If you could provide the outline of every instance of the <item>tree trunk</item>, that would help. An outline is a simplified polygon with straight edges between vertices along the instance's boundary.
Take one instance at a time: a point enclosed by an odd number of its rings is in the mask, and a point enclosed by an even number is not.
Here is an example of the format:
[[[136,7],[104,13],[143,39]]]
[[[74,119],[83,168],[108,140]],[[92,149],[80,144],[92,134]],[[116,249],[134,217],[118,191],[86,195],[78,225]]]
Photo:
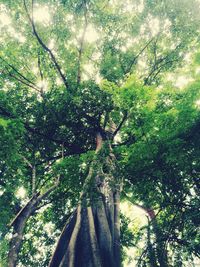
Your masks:
[[[132,201],[126,194],[126,198],[134,205],[144,210],[148,215],[150,219],[149,225],[147,231],[147,239],[148,243],[149,255],[150,265],[154,267],[158,266],[163,267],[168,267],[168,254],[167,250],[165,246],[165,242],[163,232],[159,225],[157,221],[156,215],[153,209],[144,206],[136,203],[132,203]],[[155,237],[154,245],[151,244],[151,230]],[[152,226],[152,231],[150,228],[150,223]]]
[[[8,257],[8,267],[16,267],[17,263],[19,250],[20,250],[23,238],[23,235],[26,224],[27,221],[33,211],[34,205],[36,202],[37,194],[35,194],[29,201],[25,206],[26,207],[22,208],[13,221],[10,225],[11,226],[13,226],[13,233],[12,238],[10,242],[10,247]]]
[[[147,237],[148,255],[150,267],[159,267],[157,263],[155,249],[153,245],[152,246],[151,237],[150,223],[148,219]]]
[[[39,203],[45,198],[57,187],[59,183],[59,178],[58,181],[44,193],[45,194],[40,195],[40,192],[35,193],[25,206],[22,208],[10,224],[9,226],[12,227],[13,225],[13,233],[12,238],[10,242],[10,247],[8,255],[8,267],[15,267],[17,263],[18,259],[18,254],[20,250],[22,244],[24,231],[25,229],[26,223],[30,216],[34,214],[34,213],[38,207]]]
[[[165,240],[163,235],[163,231],[161,230],[159,225],[158,224],[156,220],[156,218],[154,218],[154,220],[152,222],[153,230],[155,235],[156,241],[156,251],[157,257],[160,267],[168,267],[168,255],[167,250],[165,246]]]
[[[57,246],[50,262],[49,267],[120,267],[120,234],[119,211],[120,185],[118,181],[113,174],[116,168],[115,163],[115,158],[109,145],[108,142],[103,142],[101,135],[97,134],[97,143],[96,154],[83,188],[78,206],[76,210],[64,228],[59,239]]]
[[[146,209],[146,211],[148,214],[151,220],[152,227],[153,233],[155,236],[155,249],[153,249],[154,257],[158,258],[157,259],[157,261],[160,267],[168,267],[168,255],[167,250],[165,246],[165,242],[163,234],[163,232],[158,224],[157,219],[155,213],[152,209]],[[157,263],[152,266],[158,266]],[[150,231],[150,229],[147,230]],[[145,208],[144,209],[145,211]]]

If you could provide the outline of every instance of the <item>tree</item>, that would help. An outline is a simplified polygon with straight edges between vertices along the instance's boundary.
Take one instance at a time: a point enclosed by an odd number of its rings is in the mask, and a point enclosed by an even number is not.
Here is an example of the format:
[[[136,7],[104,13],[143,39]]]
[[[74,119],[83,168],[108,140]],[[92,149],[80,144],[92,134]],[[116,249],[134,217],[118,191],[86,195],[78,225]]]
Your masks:
[[[159,264],[158,266],[163,266],[167,263],[167,259],[162,262],[168,251],[172,250],[174,254],[178,254],[181,247],[183,256],[179,261],[184,265],[185,258],[199,257],[198,252],[198,242],[199,238],[197,233],[199,226],[197,221],[190,218],[196,216],[195,210],[199,207],[198,187],[197,182],[199,178],[198,170],[199,166],[198,156],[199,138],[198,139],[199,118],[197,114],[196,122],[188,120],[184,125],[184,130],[181,117],[185,120],[187,118],[187,113],[191,115],[195,101],[188,99],[195,95],[194,88],[198,88],[198,84],[193,84],[188,88],[189,98],[180,94],[178,98],[179,103],[177,107],[173,106],[174,100],[166,109],[166,97],[160,99],[163,105],[158,104],[157,108],[164,108],[163,111],[168,113],[172,108],[174,112],[183,109],[176,118],[180,123],[178,128],[176,126],[177,134],[173,125],[174,121],[169,120],[161,116],[161,121],[162,126],[159,126],[159,120],[157,120],[157,127],[151,132],[154,136],[153,140],[148,130],[148,142],[145,140],[135,145],[131,149],[130,157],[127,161],[128,165],[126,168],[126,177],[130,180],[133,187],[126,190],[125,197],[137,206],[137,202],[144,203],[139,205],[148,212],[151,211],[149,216],[151,220],[147,229],[148,230],[151,247],[151,253]],[[146,262],[149,250],[149,244],[147,244],[140,262]],[[168,263],[174,266],[178,266],[174,259],[168,256]],[[184,239],[188,234],[192,235],[192,239]],[[171,98],[168,90],[167,96],[168,100]],[[182,105],[180,99],[183,97],[184,105]],[[169,132],[166,132],[166,121]],[[169,129],[171,124],[173,131]],[[159,135],[155,134],[159,129]],[[162,89],[162,94],[166,96]],[[162,137],[162,130],[164,135]],[[186,107],[186,101],[188,106]],[[161,115],[159,110],[159,116]]]
[[[103,1],[49,1],[47,5],[45,1],[24,1],[15,2],[1,1],[2,38],[5,44],[0,55],[1,69],[0,83],[2,88],[0,106],[1,143],[4,147],[0,160],[2,177],[0,181],[3,189],[3,205],[11,194],[12,199],[5,213],[5,220],[2,224],[1,232],[7,232],[6,223],[14,227],[9,250],[9,266],[16,266],[20,251],[27,251],[22,245],[22,241],[33,221],[44,223],[47,218],[39,218],[37,211],[51,203],[59,215],[55,218],[51,206],[46,213],[60,229],[68,217],[49,264],[50,267],[65,266],[121,266],[120,245],[120,224],[119,207],[121,190],[129,191],[129,182],[136,202],[149,203],[152,209],[160,208],[173,199],[171,181],[165,181],[166,170],[171,156],[171,143],[176,144],[178,135],[183,135],[197,124],[199,112],[194,104],[198,99],[198,83],[180,93],[164,83],[165,73],[173,70],[182,64],[183,53],[196,46],[195,35],[198,31],[198,17],[188,21],[190,28],[179,30],[186,8],[179,7],[178,1],[171,1],[176,4],[173,13],[165,0],[165,10],[162,4],[156,2],[153,11],[149,14],[152,3],[148,1],[139,9],[130,3]],[[178,199],[180,187],[185,192],[187,188],[180,176],[181,167],[177,170],[170,162],[171,173],[175,172],[178,178],[176,195]],[[28,194],[27,204],[21,203],[14,195],[17,187],[23,185]],[[159,256],[159,245],[169,239],[159,241],[157,237],[157,246],[158,266],[163,264]],[[154,227],[154,233],[164,225],[160,217]],[[137,180],[141,165],[146,167],[145,173],[141,175],[142,182]],[[164,210],[161,217],[166,217],[173,210]],[[156,85],[163,85],[167,88],[160,92]],[[158,168],[158,161],[164,165],[163,171]],[[152,196],[155,188],[159,192],[158,197]],[[152,23],[157,23],[157,29],[148,26]],[[37,16],[42,10],[44,18]],[[144,190],[149,193],[149,199],[145,194]],[[91,33],[96,40],[91,41]],[[191,37],[186,39],[185,32]],[[167,160],[163,151],[167,151]],[[151,232],[149,227],[149,244]],[[142,62],[145,67],[141,68]]]

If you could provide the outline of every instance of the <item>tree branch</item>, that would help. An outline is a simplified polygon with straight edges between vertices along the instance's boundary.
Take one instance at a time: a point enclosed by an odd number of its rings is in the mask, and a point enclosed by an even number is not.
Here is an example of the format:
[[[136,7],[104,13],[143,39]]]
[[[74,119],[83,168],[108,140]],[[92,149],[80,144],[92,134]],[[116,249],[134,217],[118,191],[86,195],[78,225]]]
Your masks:
[[[33,166],[27,158],[22,155],[21,156],[23,159],[32,170],[33,168]]]
[[[38,51],[38,67],[41,79],[42,81],[44,77],[43,76],[42,69],[41,68],[41,64],[40,55]]]
[[[60,177],[58,177],[54,185],[47,190],[44,194],[38,197],[36,203],[39,203],[40,202],[51,193],[54,189],[58,187],[60,181]]]
[[[17,70],[12,64],[8,63],[5,59],[0,56],[0,59],[9,67],[16,73],[19,77],[18,77],[15,75],[9,72],[8,68],[6,66],[6,68],[8,72],[7,74],[20,82],[38,91],[40,91],[40,90],[36,85],[35,83],[30,80]]]
[[[8,73],[8,75],[21,83],[37,91],[38,92],[40,92],[40,89],[39,88],[28,83],[24,81],[18,77],[10,73]]]
[[[125,112],[121,122],[119,124],[113,134],[113,139],[115,137],[120,130],[126,120],[128,116],[128,112],[126,110]]]
[[[139,57],[144,51],[151,43],[154,39],[156,37],[154,37],[148,41],[145,45],[138,53],[133,59],[130,64],[130,65],[126,71],[125,75],[126,74],[130,72],[132,67],[136,62]]]
[[[0,115],[3,115],[4,116],[12,119],[16,119],[16,117],[8,111],[0,106]]]
[[[42,204],[35,207],[34,208],[33,213],[32,211],[32,215],[37,211],[44,207],[44,206],[48,205],[52,203],[52,200],[49,200],[49,201],[42,203]]]
[[[23,208],[20,209],[20,210],[15,217],[8,225],[10,227],[11,227],[15,224],[17,220],[25,210],[32,202],[32,201],[38,197],[40,193],[41,192],[38,192],[34,194]]]
[[[64,144],[65,146],[66,147],[72,151],[70,153],[73,155],[72,149],[75,153],[73,154],[79,154],[79,149],[77,152],[77,146],[74,144],[66,143],[66,141],[60,140],[52,137],[47,134],[41,132],[37,129],[36,128],[32,128],[27,122],[24,122],[21,118],[20,120],[21,122],[24,126],[27,131],[35,134],[55,143],[60,145]],[[14,119],[18,119],[18,118],[9,112],[5,109],[0,106],[0,115],[2,115],[9,118]]]
[[[174,53],[178,50],[181,45],[181,43],[179,43],[174,49],[173,51],[169,52],[166,56],[158,58],[157,57],[155,54],[156,53],[156,49],[154,46],[154,62],[152,67],[147,77],[145,78],[144,79],[144,85],[150,85],[151,83],[162,70],[167,64],[172,63],[178,61],[178,57],[174,59],[172,57]]]
[[[32,27],[33,33],[36,38],[38,42],[45,51],[49,54],[51,59],[54,64],[55,68],[60,76],[66,88],[69,89],[69,85],[66,78],[61,69],[60,65],[59,65],[55,56],[49,47],[44,43],[42,39],[39,35],[36,29],[33,17],[33,9],[34,1],[32,0],[32,16],[30,16],[26,3],[26,0],[24,0],[24,4],[25,10],[27,14],[29,21]]]
[[[24,207],[20,209],[20,210],[15,217],[8,225],[10,227],[14,226],[18,219],[26,209],[30,206],[33,210],[33,213],[36,210],[37,206],[38,202],[39,203],[53,191],[59,184],[59,176],[55,184],[51,187],[42,195],[40,195],[40,192],[34,193],[30,199]]]
[[[88,152],[89,150],[93,150],[93,148],[88,149],[86,148],[80,148],[74,144],[66,143],[66,141],[61,140],[53,138],[47,134],[43,133],[42,133],[35,128],[29,127],[31,126],[27,123],[21,120],[20,120],[23,125],[28,132],[35,134],[44,138],[45,139],[60,145],[63,145],[66,149],[67,147],[68,151],[63,151],[58,155],[50,157],[36,164],[36,166],[43,164],[47,162],[56,160],[67,156],[80,155],[80,154]],[[5,117],[13,119],[17,119],[18,118],[5,109],[0,106],[0,115],[2,115]]]
[[[68,156],[79,155],[84,153],[88,153],[86,152],[90,151],[94,149],[79,149],[81,150],[67,151],[63,153],[59,153],[61,154],[55,156],[49,157],[46,159],[42,161],[37,164],[36,165],[36,166],[39,165],[52,161],[57,161],[55,160],[62,159],[64,156],[64,158]]]
[[[78,50],[79,54],[78,55],[78,64],[77,79],[77,87],[78,87],[81,81],[81,62],[83,50],[85,36],[88,24],[87,15],[87,9],[85,5],[84,14],[84,19],[85,21],[82,34],[80,41],[80,48]]]
[[[133,205],[143,210],[147,213],[151,220],[155,218],[157,215],[153,209],[146,207],[143,205],[136,203],[132,201],[131,197],[129,197],[123,190],[123,194],[128,201]]]

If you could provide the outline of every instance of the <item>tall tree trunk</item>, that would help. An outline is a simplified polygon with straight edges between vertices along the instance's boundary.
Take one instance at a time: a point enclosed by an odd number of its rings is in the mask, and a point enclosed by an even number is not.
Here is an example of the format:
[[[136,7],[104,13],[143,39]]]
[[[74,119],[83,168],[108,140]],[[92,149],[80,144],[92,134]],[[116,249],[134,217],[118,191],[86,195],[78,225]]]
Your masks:
[[[115,170],[115,158],[109,145],[108,142],[104,142],[100,134],[97,134],[97,141],[96,154],[83,188],[78,206],[76,210],[67,223],[62,232],[51,260],[48,267],[120,267],[120,234],[119,211],[120,185],[118,180],[114,177],[113,173]]]

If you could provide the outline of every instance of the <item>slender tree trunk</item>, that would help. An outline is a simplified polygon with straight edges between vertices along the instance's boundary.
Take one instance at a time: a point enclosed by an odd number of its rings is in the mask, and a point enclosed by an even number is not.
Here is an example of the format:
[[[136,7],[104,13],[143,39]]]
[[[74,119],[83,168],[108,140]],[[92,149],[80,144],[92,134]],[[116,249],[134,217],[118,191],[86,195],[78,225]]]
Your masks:
[[[150,225],[148,227],[148,231],[147,235],[148,241],[148,246],[150,250],[149,253],[150,259],[150,263],[152,267],[160,266],[161,267],[168,267],[168,256],[167,249],[166,249],[162,230],[158,224],[157,220],[156,215],[153,209],[145,207],[145,206],[137,204],[138,203],[132,203],[131,199],[127,196],[126,197],[131,203],[140,208],[144,210],[148,215],[150,219],[149,225],[151,223],[152,227],[152,232],[155,236],[155,245],[154,247],[151,243],[151,236]]]
[[[148,255],[150,267],[159,267],[157,263],[155,250],[154,246],[153,246],[151,241],[151,237],[150,222],[148,222],[147,235],[147,239],[148,251]]]
[[[168,267],[168,258],[167,251],[165,247],[164,237],[163,236],[163,232],[158,224],[154,210],[150,209],[146,209],[146,211],[148,214],[151,220],[152,228],[154,229],[152,229],[155,236],[155,248],[153,248],[154,258],[155,256],[160,267]],[[158,265],[155,265],[155,267],[158,266]],[[150,231],[150,230],[151,229],[147,230]],[[145,208],[144,209],[145,211]]]
[[[120,234],[119,211],[120,187],[118,180],[114,178],[113,172],[115,171],[115,159],[110,147],[106,142],[104,143],[100,134],[97,134],[97,145],[95,158],[85,182],[78,206],[76,210],[64,228],[58,241],[57,246],[48,267],[120,267]]]
[[[28,217],[29,216],[25,215],[23,217],[22,215],[20,219],[19,217],[19,220],[17,224],[14,228],[14,231],[13,236],[10,243],[10,248],[8,258],[8,267],[15,267],[17,263],[18,255],[21,245],[22,242],[25,225]]]
[[[10,242],[10,247],[8,257],[8,267],[16,267],[17,263],[19,250],[20,250],[23,239],[24,230],[28,219],[33,211],[34,206],[37,196],[38,195],[34,195],[30,200],[25,206],[26,207],[22,208],[15,218],[11,224],[12,227],[13,225],[13,233],[12,238]]]
[[[157,257],[160,267],[168,267],[168,255],[167,250],[165,246],[165,239],[164,241],[163,233],[158,224],[156,220],[156,218],[154,218],[152,222],[153,230],[155,235],[156,241],[156,251]]]
[[[59,183],[59,178],[58,181],[44,193],[45,194],[40,195],[40,192],[35,193],[25,206],[22,208],[10,224],[9,226],[14,228],[13,229],[13,234],[10,243],[10,247],[8,255],[8,267],[16,267],[17,262],[18,260],[18,256],[23,240],[24,231],[25,229],[27,220],[29,219],[31,215],[33,215],[36,210],[43,199],[47,197],[58,185]]]

